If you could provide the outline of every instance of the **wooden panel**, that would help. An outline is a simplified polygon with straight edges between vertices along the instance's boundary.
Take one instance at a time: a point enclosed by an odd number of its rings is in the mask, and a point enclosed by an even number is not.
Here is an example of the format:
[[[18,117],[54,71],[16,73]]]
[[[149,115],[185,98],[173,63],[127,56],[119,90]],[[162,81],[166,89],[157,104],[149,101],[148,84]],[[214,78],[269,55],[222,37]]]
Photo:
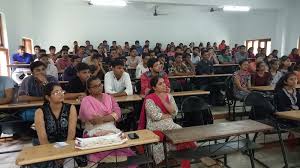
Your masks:
[[[33,45],[32,44],[32,40],[31,39],[23,38],[22,41],[23,45],[25,48],[25,52],[28,53],[32,54],[33,53],[32,50]]]
[[[296,110],[298,111],[291,111],[281,112],[277,112],[276,114],[278,117],[287,119],[291,120],[300,121],[300,110]]]
[[[242,121],[228,122],[224,123],[220,123],[208,125],[192,127],[188,127],[180,129],[165,131],[164,132],[164,133],[169,140],[174,144],[182,143],[186,142],[195,141],[205,140],[209,140],[228,137],[231,136],[235,136],[248,133],[262,132],[271,130],[274,128],[273,127],[251,120],[244,120]]]
[[[99,148],[84,150],[76,149],[74,144],[74,140],[66,142],[71,145],[69,145],[63,148],[56,148],[51,144],[36,146],[32,147],[24,148],[19,155],[16,161],[16,164],[20,166],[22,165],[26,165],[30,164],[43,162],[47,161],[60,159],[89,154],[95,153],[112,150],[131,147],[134,146],[154,143],[159,142],[159,137],[152,132],[153,131],[145,130],[141,130],[137,131],[133,131],[138,134],[139,138],[140,139],[130,140],[130,139],[125,143],[124,144],[107,147]],[[125,134],[132,133],[133,132],[129,132]]]

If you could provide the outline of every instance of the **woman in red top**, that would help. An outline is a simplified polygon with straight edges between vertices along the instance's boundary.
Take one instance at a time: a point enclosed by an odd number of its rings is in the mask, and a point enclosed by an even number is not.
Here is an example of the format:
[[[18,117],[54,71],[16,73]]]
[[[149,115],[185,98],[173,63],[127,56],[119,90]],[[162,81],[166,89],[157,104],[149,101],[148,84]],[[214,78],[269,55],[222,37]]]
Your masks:
[[[300,61],[300,57],[298,53],[298,49],[297,48],[293,48],[289,56],[290,61],[292,62],[296,62],[296,63]]]
[[[226,47],[225,40],[222,40],[221,44],[220,42],[218,49],[219,47],[219,51],[223,51]]]
[[[265,63],[263,62],[258,62],[256,65],[256,73],[253,74],[251,78],[252,85],[255,86],[266,86],[270,85],[271,80],[272,76],[271,76],[270,72],[266,72],[267,67]]]

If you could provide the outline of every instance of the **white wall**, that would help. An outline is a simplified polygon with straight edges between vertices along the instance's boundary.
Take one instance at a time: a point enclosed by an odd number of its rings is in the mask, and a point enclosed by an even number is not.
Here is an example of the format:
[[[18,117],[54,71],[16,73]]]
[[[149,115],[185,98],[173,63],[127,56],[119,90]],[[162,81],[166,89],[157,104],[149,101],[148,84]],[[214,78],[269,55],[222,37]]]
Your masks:
[[[164,7],[163,11],[169,15],[152,17],[152,8],[146,5],[130,5],[124,8],[114,8],[92,7],[83,3],[79,4],[74,4],[69,7],[57,1],[51,2],[48,1],[34,0],[34,15],[35,25],[42,25],[40,26],[34,26],[34,35],[35,42],[47,47],[50,45],[60,46],[64,44],[71,45],[74,40],[78,40],[82,45],[88,38],[95,46],[105,39],[109,41],[115,40],[123,44],[124,40],[132,43],[138,39],[143,43],[146,38],[152,42],[161,42],[165,44],[172,41],[188,43],[192,41],[198,42],[215,41],[219,42],[223,39],[229,41],[232,35],[234,26],[234,20],[230,19],[235,15],[229,14],[210,13],[207,11],[201,11],[196,7]]]
[[[32,37],[33,35],[32,27],[33,23],[33,18],[32,20],[33,15],[32,10],[32,0],[0,0],[0,12],[4,14],[6,24],[6,28],[8,39],[8,45],[10,53],[11,53],[15,52],[18,47],[18,45],[21,45],[21,41],[22,37]]]

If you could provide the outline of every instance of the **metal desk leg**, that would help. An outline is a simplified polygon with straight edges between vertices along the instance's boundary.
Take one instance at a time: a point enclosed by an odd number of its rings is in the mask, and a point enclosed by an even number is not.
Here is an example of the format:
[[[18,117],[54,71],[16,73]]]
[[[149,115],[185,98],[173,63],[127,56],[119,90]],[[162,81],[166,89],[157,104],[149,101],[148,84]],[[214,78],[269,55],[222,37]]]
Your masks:
[[[246,134],[246,140],[247,140],[246,144],[247,150],[248,150],[251,163],[251,167],[254,168],[255,168],[255,166],[253,154],[253,149],[252,151],[249,147],[250,138],[249,140],[249,134]]]
[[[285,146],[283,141],[282,136],[278,122],[276,122],[276,129],[279,139],[280,144],[283,157],[285,166],[284,167],[284,168],[288,168],[289,167],[287,158]]]
[[[163,145],[164,149],[165,161],[166,168],[168,168],[168,156],[167,145],[166,138],[164,138]]]

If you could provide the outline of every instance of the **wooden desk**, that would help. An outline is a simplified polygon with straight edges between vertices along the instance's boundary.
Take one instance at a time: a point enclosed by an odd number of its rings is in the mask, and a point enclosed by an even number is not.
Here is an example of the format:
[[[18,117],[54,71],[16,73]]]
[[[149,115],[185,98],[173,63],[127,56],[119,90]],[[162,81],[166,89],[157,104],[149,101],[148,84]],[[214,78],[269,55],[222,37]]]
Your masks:
[[[139,95],[133,94],[135,95],[125,96],[119,97],[115,97],[115,98],[118,103],[127,102],[132,102],[141,101],[142,99],[143,98]]]
[[[17,68],[24,67],[22,68],[26,67],[26,68],[30,66],[30,64],[8,64],[7,67],[14,67],[16,68],[19,67]]]
[[[217,67],[223,67],[234,66],[238,66],[238,64],[215,64],[212,66]]]
[[[188,78],[203,78],[218,77],[226,77],[234,75],[232,74],[212,74],[210,75],[195,75],[181,76],[170,76],[167,78],[172,79]]]
[[[58,81],[59,84],[68,84],[70,82],[68,81]]]
[[[257,91],[274,91],[275,87],[273,86],[253,86],[249,88],[250,90]],[[296,87],[298,90],[300,88],[300,84],[299,83]]]
[[[34,101],[30,102],[24,102],[8,104],[0,105],[0,110],[3,109],[13,109],[24,108],[28,108],[42,106],[44,102],[42,101]],[[117,97],[115,98],[118,103],[130,102],[141,101],[142,99],[142,97],[138,95],[130,95],[132,96],[127,96]],[[64,100],[65,103],[67,103],[75,105],[80,105],[80,101],[76,100]]]
[[[171,95],[175,97],[185,96],[189,96],[202,95],[207,95],[211,93],[209,91],[199,90],[194,90],[192,91],[187,91],[175,92],[171,92]]]
[[[234,75],[232,74],[213,74],[209,75],[195,75],[195,78],[204,78],[217,77],[226,77]]]
[[[74,140],[70,141],[66,141],[69,145],[63,148],[56,148],[51,144],[36,146],[32,147],[24,148],[19,155],[16,161],[16,164],[20,166],[54,160],[68,158],[76,156],[84,155],[101,152],[113,150],[135,146],[149,144],[159,142],[159,137],[152,132],[153,131],[145,130],[141,130],[137,131],[133,131],[138,134],[139,138],[140,139],[130,140],[130,139],[125,143],[124,144],[107,147],[98,148],[85,150],[76,149],[74,144]],[[129,132],[125,134],[128,134],[133,132]]]
[[[243,121],[228,122],[224,123],[220,123],[208,125],[191,127],[187,127],[185,128],[166,131],[163,132],[166,136],[168,140],[169,140],[174,144],[182,143],[187,142],[205,140],[210,140],[223,138],[245,134],[247,134],[259,132],[263,132],[271,130],[273,130],[273,127],[251,120],[241,120]]]
[[[279,112],[274,113],[280,118],[288,119],[289,120],[300,121],[300,110],[294,110],[296,111],[291,111]]]

